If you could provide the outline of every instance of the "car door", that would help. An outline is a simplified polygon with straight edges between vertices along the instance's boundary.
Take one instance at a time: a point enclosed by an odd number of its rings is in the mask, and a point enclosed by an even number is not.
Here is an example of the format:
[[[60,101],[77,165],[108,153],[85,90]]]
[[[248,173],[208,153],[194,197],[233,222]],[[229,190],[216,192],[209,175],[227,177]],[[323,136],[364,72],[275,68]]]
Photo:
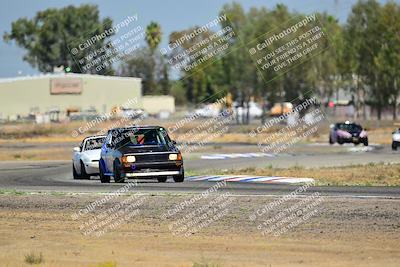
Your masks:
[[[113,138],[112,133],[108,133],[110,134],[107,136],[104,148],[104,160],[106,167],[106,172],[111,172],[112,170],[112,160],[113,148],[112,144]]]

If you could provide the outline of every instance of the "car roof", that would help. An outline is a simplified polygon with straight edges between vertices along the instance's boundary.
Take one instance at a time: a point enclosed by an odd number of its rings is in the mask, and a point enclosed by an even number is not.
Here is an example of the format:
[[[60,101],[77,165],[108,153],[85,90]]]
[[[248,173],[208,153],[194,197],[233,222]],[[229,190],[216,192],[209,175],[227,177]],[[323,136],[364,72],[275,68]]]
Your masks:
[[[114,131],[121,131],[135,129],[154,129],[163,128],[164,130],[164,127],[156,125],[136,125],[138,126],[125,127],[121,127],[109,129],[109,131],[107,132]]]
[[[340,125],[355,125],[360,126],[360,125],[354,122],[347,122],[349,123],[343,122],[339,122],[335,124]]]
[[[92,136],[88,136],[83,139],[85,140],[97,138],[104,138],[107,136],[105,135],[94,135]]]

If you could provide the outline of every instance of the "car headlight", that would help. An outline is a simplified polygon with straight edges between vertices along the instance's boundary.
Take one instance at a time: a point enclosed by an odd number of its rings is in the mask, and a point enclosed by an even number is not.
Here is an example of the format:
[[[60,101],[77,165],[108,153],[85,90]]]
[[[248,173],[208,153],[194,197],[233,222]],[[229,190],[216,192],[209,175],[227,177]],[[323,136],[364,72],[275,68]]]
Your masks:
[[[182,156],[180,152],[177,154],[169,154],[169,160],[178,160],[178,161],[182,160]]]
[[[177,160],[178,156],[178,154],[169,154],[169,160]]]
[[[136,161],[136,160],[135,156],[124,156],[122,159],[123,162],[131,163]]]

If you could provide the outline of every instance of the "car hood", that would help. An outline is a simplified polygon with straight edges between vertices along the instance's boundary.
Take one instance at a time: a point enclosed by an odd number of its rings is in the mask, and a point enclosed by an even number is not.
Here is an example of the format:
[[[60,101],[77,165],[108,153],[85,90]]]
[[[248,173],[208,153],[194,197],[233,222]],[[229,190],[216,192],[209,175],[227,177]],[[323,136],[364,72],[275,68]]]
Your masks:
[[[82,152],[82,158],[86,158],[90,160],[98,160],[100,159],[101,149],[95,149],[93,150],[89,150]]]
[[[352,136],[352,134],[347,131],[343,130],[340,130],[340,129],[336,131],[336,134],[340,137],[348,138]]]
[[[345,136],[359,136],[363,131],[364,130],[356,129],[349,130],[343,129],[338,129],[337,131],[338,135]],[[366,132],[365,133],[366,135]]]

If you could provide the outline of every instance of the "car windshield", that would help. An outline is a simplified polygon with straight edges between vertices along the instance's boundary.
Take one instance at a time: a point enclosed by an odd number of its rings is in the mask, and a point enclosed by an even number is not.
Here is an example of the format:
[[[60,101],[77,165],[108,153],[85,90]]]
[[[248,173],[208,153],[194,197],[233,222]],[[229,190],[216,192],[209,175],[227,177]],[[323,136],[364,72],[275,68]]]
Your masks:
[[[130,130],[127,130],[123,132],[118,136],[116,140],[117,142],[117,146],[139,146],[137,147],[146,146],[163,146],[167,145],[167,137],[165,131],[161,131],[160,129],[134,129]]]
[[[85,144],[84,150],[88,150],[101,149],[103,142],[104,144],[105,138],[106,137],[102,137],[100,138],[92,138],[87,140]]]
[[[363,128],[359,125],[355,124],[348,124],[342,123],[344,124],[338,124],[338,129],[343,130],[348,132],[352,132],[361,131],[362,129]]]

